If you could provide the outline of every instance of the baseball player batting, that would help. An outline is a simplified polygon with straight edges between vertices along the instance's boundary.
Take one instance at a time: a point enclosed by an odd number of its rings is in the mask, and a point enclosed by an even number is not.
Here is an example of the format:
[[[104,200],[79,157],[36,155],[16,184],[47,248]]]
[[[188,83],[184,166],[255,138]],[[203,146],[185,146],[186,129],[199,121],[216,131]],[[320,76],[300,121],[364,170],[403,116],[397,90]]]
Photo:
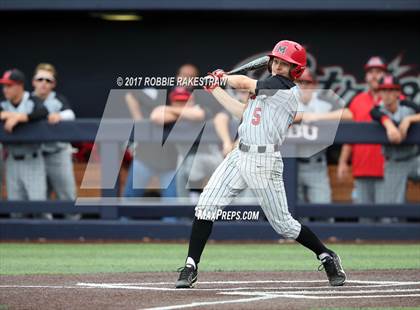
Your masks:
[[[250,188],[258,199],[266,216],[274,230],[285,238],[294,239],[315,253],[326,272],[330,285],[339,286],[344,284],[346,277],[339,256],[325,246],[311,230],[294,219],[288,209],[286,194],[282,177],[283,163],[279,149],[285,138],[287,130],[295,118],[299,100],[299,88],[292,82],[303,73],[306,65],[306,50],[296,42],[283,40],[277,43],[269,56],[268,69],[272,76],[257,81],[242,75],[227,75],[223,70],[217,70],[209,74],[216,83],[205,87],[227,110],[242,120],[238,132],[240,141],[238,146],[230,152],[213,174],[200,197],[196,208],[185,266],[179,269],[180,274],[175,288],[191,288],[197,280],[200,258],[212,229],[216,214],[227,205],[246,188]],[[246,105],[239,102],[221,88],[218,83],[223,78],[232,88],[250,91],[251,97]]]

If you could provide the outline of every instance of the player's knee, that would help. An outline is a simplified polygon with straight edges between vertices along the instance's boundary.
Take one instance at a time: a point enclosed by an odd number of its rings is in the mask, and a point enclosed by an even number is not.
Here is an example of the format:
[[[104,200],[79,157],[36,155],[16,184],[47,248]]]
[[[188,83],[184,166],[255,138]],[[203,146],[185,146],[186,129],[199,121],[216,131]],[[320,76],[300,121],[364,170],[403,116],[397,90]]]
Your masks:
[[[286,222],[281,225],[276,231],[286,239],[295,239],[298,237],[300,230],[300,225],[296,220],[292,219],[292,220]]]

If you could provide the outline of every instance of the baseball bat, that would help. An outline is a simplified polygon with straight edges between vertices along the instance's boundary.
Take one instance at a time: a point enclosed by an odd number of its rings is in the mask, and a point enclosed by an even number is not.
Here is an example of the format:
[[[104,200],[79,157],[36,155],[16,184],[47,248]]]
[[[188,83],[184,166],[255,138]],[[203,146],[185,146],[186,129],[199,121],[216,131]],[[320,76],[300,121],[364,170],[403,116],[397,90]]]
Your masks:
[[[271,57],[267,56],[262,56],[239,67],[228,72],[225,73],[229,75],[238,74],[243,74],[249,71],[255,70],[263,67],[267,65]]]
[[[258,69],[268,65],[270,58],[269,56],[262,56],[245,64],[226,73],[228,75],[240,74],[244,74],[249,71]],[[206,80],[210,81],[213,78],[209,77],[205,77],[205,81]]]

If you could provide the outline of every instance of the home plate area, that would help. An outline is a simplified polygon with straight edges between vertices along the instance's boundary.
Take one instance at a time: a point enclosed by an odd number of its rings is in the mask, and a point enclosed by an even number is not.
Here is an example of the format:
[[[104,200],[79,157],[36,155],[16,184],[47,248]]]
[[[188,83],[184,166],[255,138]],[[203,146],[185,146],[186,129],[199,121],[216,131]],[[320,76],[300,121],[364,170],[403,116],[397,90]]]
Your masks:
[[[11,308],[25,306],[27,302],[33,307],[44,297],[43,308],[77,308],[83,304],[83,309],[185,309],[309,309],[339,307],[406,307],[420,306],[420,279],[418,270],[398,270],[393,271],[383,271],[349,272],[349,279],[343,287],[331,287],[321,275],[313,272],[200,272],[199,280],[194,289],[175,289],[173,279],[177,275],[172,273],[148,273],[103,275],[79,275],[58,284],[59,276],[50,276],[42,283],[11,285],[11,277],[7,277],[7,284],[0,285],[2,303]],[[19,292],[28,297],[21,300],[23,304],[17,305],[16,301],[5,296],[6,291],[15,294]],[[36,299],[34,303],[29,303],[31,298]],[[49,303],[48,299],[54,299],[54,303]]]
[[[347,300],[380,299],[390,299],[417,298],[420,303],[420,281],[385,281],[349,280],[342,288],[333,288],[324,280],[253,280],[251,281],[201,281],[192,289],[173,289],[173,282],[135,283],[77,283],[83,287],[93,287],[107,289],[122,289],[148,291],[170,292],[185,295],[187,299],[194,299],[197,293],[206,292],[219,296],[219,300],[202,300],[198,299],[184,304],[171,304],[148,308],[157,310],[208,307],[214,306],[214,308],[231,304],[223,308],[243,309],[246,304],[252,303],[248,308],[254,308],[257,302],[270,308],[278,308],[285,305],[285,300],[293,301],[334,300]]]

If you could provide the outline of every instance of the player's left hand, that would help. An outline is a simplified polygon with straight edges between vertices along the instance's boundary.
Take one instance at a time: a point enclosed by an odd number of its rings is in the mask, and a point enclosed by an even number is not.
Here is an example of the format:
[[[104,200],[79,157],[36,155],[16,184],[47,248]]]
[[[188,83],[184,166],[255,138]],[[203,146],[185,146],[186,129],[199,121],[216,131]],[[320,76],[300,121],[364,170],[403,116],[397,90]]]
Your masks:
[[[12,132],[14,128],[19,122],[19,118],[16,114],[16,116],[10,116],[10,117],[6,119],[4,126],[5,131],[9,132],[10,133]]]
[[[408,130],[411,124],[410,120],[408,118],[404,118],[399,125],[399,128],[398,128],[401,134],[402,140],[404,140],[406,138]]]

